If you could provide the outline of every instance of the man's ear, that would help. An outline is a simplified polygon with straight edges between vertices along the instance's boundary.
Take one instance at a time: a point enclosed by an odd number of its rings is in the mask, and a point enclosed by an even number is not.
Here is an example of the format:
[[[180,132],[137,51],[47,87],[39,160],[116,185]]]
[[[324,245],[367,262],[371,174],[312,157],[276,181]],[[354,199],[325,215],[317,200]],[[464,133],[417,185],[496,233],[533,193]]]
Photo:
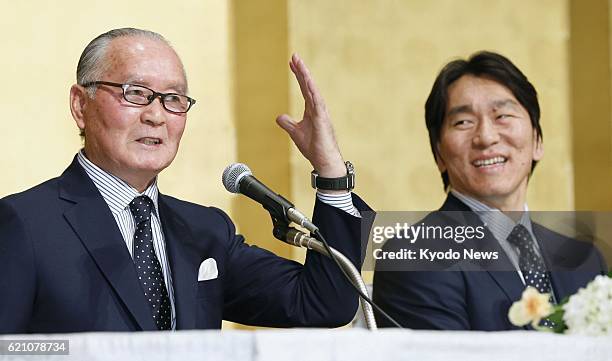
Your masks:
[[[538,161],[542,159],[544,151],[544,149],[542,137],[538,135],[536,130],[534,128],[533,132],[534,132],[533,136],[534,142],[533,150],[533,154],[532,156],[534,161]]]
[[[86,89],[80,85],[74,84],[70,89],[70,105],[71,113],[75,121],[78,128],[84,131],[85,127],[85,121],[84,112],[88,102],[90,99],[89,95]]]
[[[435,158],[437,166],[440,172],[441,173],[447,172],[446,171],[447,169],[445,163],[440,154],[439,147],[439,142],[435,147]]]

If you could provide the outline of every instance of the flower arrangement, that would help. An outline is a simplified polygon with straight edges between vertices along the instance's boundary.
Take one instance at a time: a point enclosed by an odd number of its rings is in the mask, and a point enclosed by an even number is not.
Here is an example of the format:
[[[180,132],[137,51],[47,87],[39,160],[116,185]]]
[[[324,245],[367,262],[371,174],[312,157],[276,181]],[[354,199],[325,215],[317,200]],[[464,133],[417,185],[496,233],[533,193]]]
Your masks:
[[[550,294],[540,294],[534,287],[527,287],[523,293],[521,300],[514,302],[508,313],[509,321],[516,326],[524,326],[530,323],[534,329],[542,331],[552,331],[556,333],[575,334],[596,336],[601,335],[612,335],[612,271],[606,276],[599,275],[585,287],[580,289],[577,293],[565,299],[557,305],[550,304]],[[540,326],[540,321],[546,318],[555,325],[551,328]]]

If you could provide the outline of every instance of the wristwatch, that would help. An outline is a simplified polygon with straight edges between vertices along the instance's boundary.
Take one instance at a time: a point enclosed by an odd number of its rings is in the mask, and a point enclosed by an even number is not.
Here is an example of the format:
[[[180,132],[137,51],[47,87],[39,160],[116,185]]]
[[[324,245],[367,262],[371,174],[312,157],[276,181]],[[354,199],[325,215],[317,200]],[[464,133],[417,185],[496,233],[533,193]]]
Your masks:
[[[313,170],[311,173],[311,186],[316,189],[325,190],[352,190],[355,186],[355,172],[353,164],[349,161],[346,161],[345,163],[347,171],[347,175],[342,177],[334,178],[327,178],[321,177]]]

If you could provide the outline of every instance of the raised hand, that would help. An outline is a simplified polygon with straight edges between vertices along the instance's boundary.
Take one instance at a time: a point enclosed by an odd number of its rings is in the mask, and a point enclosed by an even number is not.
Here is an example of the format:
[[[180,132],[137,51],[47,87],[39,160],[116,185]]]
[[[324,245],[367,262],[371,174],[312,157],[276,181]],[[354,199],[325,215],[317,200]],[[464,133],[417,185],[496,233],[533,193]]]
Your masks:
[[[287,132],[300,151],[310,162],[320,176],[328,178],[341,177],[346,175],[346,168],[337,143],[331,121],[325,103],[314,82],[308,69],[302,60],[297,54],[293,54],[289,65],[299,84],[305,103],[304,113],[301,121],[297,122],[287,114],[283,114],[277,117],[277,124]]]

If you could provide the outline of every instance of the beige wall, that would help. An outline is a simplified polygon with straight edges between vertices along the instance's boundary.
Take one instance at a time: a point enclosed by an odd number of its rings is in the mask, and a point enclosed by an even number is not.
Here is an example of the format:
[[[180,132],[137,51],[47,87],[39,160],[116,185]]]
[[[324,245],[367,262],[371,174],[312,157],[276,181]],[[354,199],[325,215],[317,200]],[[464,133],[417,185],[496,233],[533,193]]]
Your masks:
[[[289,105],[288,56],[287,8],[285,0],[268,0],[265,7],[259,1],[233,1],[232,6],[234,65],[233,69],[235,117],[234,122],[237,133],[237,161],[247,164],[260,180],[279,193],[286,195],[291,194],[290,186],[291,172],[288,155],[290,139],[275,123],[275,116],[288,111]],[[232,213],[239,222],[240,231],[253,243],[287,257],[291,257],[293,249],[271,237],[272,224],[270,218],[262,207],[245,197],[236,197],[232,204]]]
[[[461,0],[308,0],[227,1],[219,0],[186,0],[170,3],[138,0],[91,2],[69,0],[58,2],[0,0],[3,10],[0,17],[3,81],[0,98],[4,116],[0,124],[0,170],[0,196],[20,191],[61,173],[81,144],[68,108],[68,89],[72,83],[79,54],[90,39],[113,27],[134,26],[162,32],[174,45],[187,67],[191,95],[199,101],[189,115],[187,129],[176,161],[161,175],[160,191],[199,203],[216,205],[228,211],[249,240],[288,257],[301,258],[304,254],[272,240],[268,215],[252,202],[229,195],[219,183],[223,167],[236,160],[249,164],[257,176],[294,201],[300,209],[310,210],[315,196],[308,183],[311,167],[274,124],[274,118],[285,111],[299,118],[304,107],[299,90],[286,65],[292,51],[300,53],[310,67],[328,103],[344,156],[357,164],[358,192],[377,210],[425,210],[438,208],[445,196],[429,147],[424,121],[424,103],[438,70],[448,61],[484,48],[506,54],[525,72],[539,91],[546,153],[531,182],[528,201],[532,210],[600,209],[611,209],[612,201],[607,173],[611,171],[612,135],[610,131],[609,50],[599,46],[610,42],[608,1],[583,2],[571,0]],[[589,70],[589,55],[604,59],[578,93],[569,91],[577,79],[576,61],[582,61]],[[597,137],[587,132],[579,132],[584,117],[597,120]],[[591,107],[588,91],[602,95],[601,113]],[[584,50],[575,39],[591,39],[592,31],[598,31],[595,45]],[[602,174],[597,193],[590,192],[590,180]],[[607,159],[594,161],[589,152],[605,152]],[[603,17],[593,24],[589,11]],[[602,161],[607,170],[600,172]]]

